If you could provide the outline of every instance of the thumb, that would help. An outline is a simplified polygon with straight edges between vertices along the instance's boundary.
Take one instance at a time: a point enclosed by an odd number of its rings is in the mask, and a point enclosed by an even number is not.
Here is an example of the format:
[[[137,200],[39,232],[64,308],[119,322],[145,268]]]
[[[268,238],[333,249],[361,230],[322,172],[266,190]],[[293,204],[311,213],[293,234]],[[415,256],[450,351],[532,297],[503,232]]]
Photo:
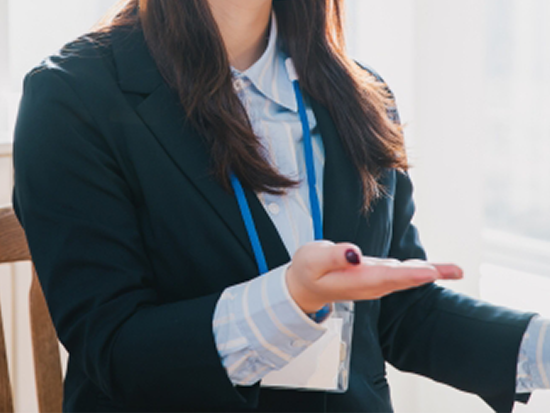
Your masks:
[[[355,266],[360,264],[361,262],[362,253],[359,247],[351,243],[344,243],[334,244],[327,242],[318,242],[316,245],[312,254],[311,260],[315,262],[317,269],[316,273],[319,274],[319,278],[325,274],[334,271],[342,270],[346,268]]]

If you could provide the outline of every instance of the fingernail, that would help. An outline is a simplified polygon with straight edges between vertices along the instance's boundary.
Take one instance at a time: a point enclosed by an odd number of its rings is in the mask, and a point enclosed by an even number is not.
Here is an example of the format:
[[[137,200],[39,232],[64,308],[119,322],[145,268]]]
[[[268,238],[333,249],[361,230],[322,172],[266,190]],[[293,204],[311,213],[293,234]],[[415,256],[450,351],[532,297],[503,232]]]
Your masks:
[[[349,263],[355,265],[359,265],[360,263],[360,258],[359,256],[354,250],[350,249],[345,252],[346,259]]]

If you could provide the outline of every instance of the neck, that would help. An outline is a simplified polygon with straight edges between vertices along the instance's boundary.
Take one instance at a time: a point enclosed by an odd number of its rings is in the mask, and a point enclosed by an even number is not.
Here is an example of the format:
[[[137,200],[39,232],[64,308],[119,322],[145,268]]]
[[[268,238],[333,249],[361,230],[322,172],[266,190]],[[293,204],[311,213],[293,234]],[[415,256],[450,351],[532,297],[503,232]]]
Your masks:
[[[267,43],[267,32],[270,20],[272,7],[272,0],[208,0],[212,13],[221,33],[228,55],[230,64],[236,69],[242,72],[254,64],[261,56],[265,50]]]

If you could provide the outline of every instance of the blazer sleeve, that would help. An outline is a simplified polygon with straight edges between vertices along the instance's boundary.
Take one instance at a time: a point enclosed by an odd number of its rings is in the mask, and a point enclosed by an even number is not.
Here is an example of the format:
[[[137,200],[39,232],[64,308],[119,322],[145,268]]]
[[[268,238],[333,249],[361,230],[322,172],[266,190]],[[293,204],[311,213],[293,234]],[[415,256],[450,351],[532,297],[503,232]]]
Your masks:
[[[219,294],[166,304],[160,303],[154,288],[155,277],[142,240],[132,195],[93,117],[93,107],[103,102],[79,98],[71,86],[71,74],[56,67],[43,67],[27,76],[16,129],[14,147],[15,187],[13,196],[14,208],[26,232],[31,251],[60,340],[70,353],[71,363],[78,363],[92,382],[107,396],[128,406],[149,406],[153,409],[174,410],[196,406],[215,409],[224,406],[246,406],[247,398],[232,385],[219,358],[212,332],[212,320]]]
[[[399,369],[420,374],[462,390],[480,395],[496,412],[511,412],[514,403],[517,360],[522,337],[533,314],[526,314],[495,306],[461,295],[433,284],[391,295],[382,299],[379,327],[381,344],[386,360]],[[417,231],[411,222],[414,211],[411,182],[407,174],[397,173],[394,203],[394,226],[390,255],[401,260],[412,258],[425,259],[425,253],[419,241]]]

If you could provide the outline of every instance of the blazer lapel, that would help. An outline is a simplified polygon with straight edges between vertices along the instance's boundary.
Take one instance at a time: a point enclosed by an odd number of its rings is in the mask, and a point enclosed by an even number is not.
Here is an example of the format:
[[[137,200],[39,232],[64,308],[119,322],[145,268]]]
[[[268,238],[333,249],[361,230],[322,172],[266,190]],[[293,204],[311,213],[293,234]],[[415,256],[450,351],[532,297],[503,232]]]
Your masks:
[[[137,113],[169,156],[182,172],[202,194],[215,212],[232,232],[238,242],[247,252],[251,259],[255,261],[253,252],[235,196],[225,190],[217,183],[212,175],[209,150],[204,140],[188,122],[177,95],[163,80],[147,48],[143,34],[139,29],[131,32],[115,33],[113,39],[113,52],[119,76],[119,83],[124,92],[148,95],[136,108]],[[288,253],[275,227],[254,192],[245,189],[246,194],[260,238],[269,268],[274,268],[289,261]]]
[[[210,171],[209,151],[203,139],[188,122],[177,95],[163,80],[148,50],[142,31],[138,29],[114,32],[112,39],[114,60],[118,72],[120,88],[125,92],[148,95],[135,110],[170,157],[203,195],[213,209],[253,260],[254,256],[235,196],[222,188],[214,179]],[[311,100],[325,148],[325,153],[323,222],[325,238],[336,242],[353,241],[358,227],[362,201],[362,194],[360,178],[345,152],[329,112],[321,105]],[[290,257],[275,227],[255,194],[251,191],[245,189],[246,194],[261,241],[269,268],[274,268],[289,261]]]
[[[335,242],[354,242],[362,212],[363,193],[360,177],[345,151],[335,125],[327,109],[314,100],[309,99],[316,118],[325,149],[325,158],[323,192],[324,193],[323,212],[324,238]]]

